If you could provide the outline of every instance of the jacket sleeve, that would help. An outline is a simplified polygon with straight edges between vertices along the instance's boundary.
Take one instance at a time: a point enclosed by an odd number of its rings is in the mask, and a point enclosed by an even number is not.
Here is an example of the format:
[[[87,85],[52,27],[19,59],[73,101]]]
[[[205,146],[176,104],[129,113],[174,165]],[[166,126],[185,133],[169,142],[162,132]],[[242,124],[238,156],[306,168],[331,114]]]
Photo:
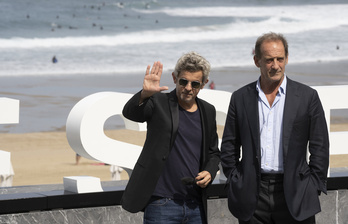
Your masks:
[[[208,157],[207,162],[204,168],[204,170],[208,171],[211,175],[211,180],[212,178],[211,184],[215,177],[217,172],[219,168],[218,166],[220,162],[220,151],[218,147],[218,139],[216,121],[216,112],[214,107],[212,117],[211,119],[215,122],[212,122],[212,129],[210,133],[211,133],[209,137],[210,138],[209,141],[210,142],[208,152]]]
[[[309,108],[310,121],[309,146],[310,157],[309,160],[309,166],[311,170],[311,174],[318,187],[318,191],[321,192],[327,193],[326,182],[329,163],[329,143],[328,130],[326,121],[323,109],[317,91],[314,90]]]
[[[134,95],[125,105],[122,112],[123,116],[130,120],[137,122],[143,122],[147,121],[152,113],[151,114],[153,104],[151,98],[146,99],[142,104],[139,104],[140,99],[141,91],[140,91]]]
[[[241,144],[239,134],[238,123],[236,113],[237,113],[236,109],[235,100],[235,93],[233,93],[231,97],[231,101],[230,102],[224,130],[221,147],[221,164],[223,168],[224,173],[227,178],[229,178],[230,174],[237,166],[239,162],[240,156],[240,148]]]

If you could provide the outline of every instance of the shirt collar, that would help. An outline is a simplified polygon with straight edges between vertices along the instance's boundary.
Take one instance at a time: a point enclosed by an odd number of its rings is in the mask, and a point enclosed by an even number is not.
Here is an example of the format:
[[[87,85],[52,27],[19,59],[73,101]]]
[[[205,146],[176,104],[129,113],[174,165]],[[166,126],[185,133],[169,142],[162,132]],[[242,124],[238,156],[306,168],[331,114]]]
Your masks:
[[[284,94],[285,96],[286,93],[287,79],[286,75],[284,73],[284,78],[281,85],[279,89],[280,89],[280,93]]]
[[[279,89],[279,92],[285,95],[286,93],[287,79],[286,74],[284,74],[284,78]],[[260,79],[261,77],[257,80],[256,89],[259,93],[261,89],[261,91],[262,91],[260,83]]]

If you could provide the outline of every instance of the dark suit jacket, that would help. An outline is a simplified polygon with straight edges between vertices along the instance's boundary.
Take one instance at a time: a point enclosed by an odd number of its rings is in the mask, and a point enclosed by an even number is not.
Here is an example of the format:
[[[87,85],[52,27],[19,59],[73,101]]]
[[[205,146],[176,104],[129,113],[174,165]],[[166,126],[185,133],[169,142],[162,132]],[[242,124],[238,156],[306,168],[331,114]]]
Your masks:
[[[144,102],[141,106],[139,106],[140,92],[134,95],[125,105],[123,111],[123,115],[129,119],[138,122],[147,122],[147,133],[146,140],[141,153],[135,166],[122,198],[122,204],[123,208],[131,212],[137,212],[144,209],[148,202],[156,186],[158,180],[161,174],[168,156],[175,140],[178,128],[179,120],[179,112],[178,103],[175,90],[170,93],[157,93]],[[212,180],[215,178],[220,160],[220,152],[218,148],[218,139],[216,129],[216,122],[215,118],[216,114],[215,108],[210,104],[197,98],[196,101],[200,111],[202,126],[202,138],[203,140],[200,171],[206,170],[211,174]],[[206,209],[206,197],[205,190],[203,190],[203,201]]]
[[[283,118],[283,136],[284,190],[287,205],[293,217],[297,220],[303,220],[321,211],[318,195],[321,191],[326,193],[326,183],[329,160],[329,148],[328,131],[323,109],[318,94],[314,89],[294,81],[287,79],[286,97]],[[258,113],[258,94],[255,81],[233,93],[231,99],[223,136],[221,148],[221,162],[229,184],[228,197],[229,209],[234,216],[245,221],[250,219],[256,208],[259,193],[261,169],[260,139]],[[307,144],[310,152],[309,164],[306,160]]]

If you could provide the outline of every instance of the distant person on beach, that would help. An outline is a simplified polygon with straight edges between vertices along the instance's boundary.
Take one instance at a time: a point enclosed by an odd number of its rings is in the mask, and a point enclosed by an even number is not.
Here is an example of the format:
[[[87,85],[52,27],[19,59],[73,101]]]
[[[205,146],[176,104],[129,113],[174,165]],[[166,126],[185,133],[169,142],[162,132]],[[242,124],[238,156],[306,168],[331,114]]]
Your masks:
[[[75,156],[76,163],[74,164],[79,165],[79,163],[81,159],[81,155],[80,155],[76,153],[76,158]]]
[[[215,89],[215,85],[214,81],[211,81],[210,85],[209,83],[209,88],[211,89]]]
[[[328,131],[324,113],[318,94],[315,90],[303,84],[291,80],[285,73],[285,67],[288,62],[288,44],[283,35],[270,32],[258,38],[255,45],[254,63],[260,70],[260,76],[258,80],[243,87],[233,93],[231,98],[221,146],[221,161],[228,184],[228,203],[229,209],[234,216],[238,218],[240,224],[271,223],[287,224],[300,223],[315,223],[315,214],[321,211],[318,195],[322,192],[327,193],[326,185],[329,160],[329,146]],[[307,146],[310,154],[307,163]]]
[[[220,159],[220,153],[218,147],[218,138],[216,128],[216,112],[214,106],[196,96],[207,82],[210,70],[210,63],[204,58],[193,51],[182,56],[178,61],[172,76],[176,89],[168,93],[161,93],[169,88],[166,86],[159,86],[163,68],[162,62],[155,62],[152,67],[148,65],[143,83],[143,89],[134,95],[124,106],[123,115],[130,120],[138,122],[147,122],[147,137],[141,154],[135,166],[122,198],[122,205],[125,210],[132,212],[144,211],[144,223],[180,223],[184,220],[192,224],[207,223],[206,218],[207,199],[206,190],[215,177]]]
[[[57,63],[58,61],[56,57],[57,56],[53,56],[52,61],[52,63]]]

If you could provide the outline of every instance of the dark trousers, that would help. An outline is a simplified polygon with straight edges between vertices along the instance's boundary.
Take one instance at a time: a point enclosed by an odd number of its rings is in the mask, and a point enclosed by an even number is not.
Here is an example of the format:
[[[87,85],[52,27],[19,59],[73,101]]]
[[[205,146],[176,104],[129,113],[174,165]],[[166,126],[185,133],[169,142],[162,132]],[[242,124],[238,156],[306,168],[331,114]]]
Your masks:
[[[239,220],[239,224],[298,224],[296,223],[305,224],[315,224],[315,215],[305,220],[301,221],[296,221],[291,215],[286,204],[283,187],[283,174],[261,174],[261,182],[259,198],[256,210],[251,219],[247,222]]]

